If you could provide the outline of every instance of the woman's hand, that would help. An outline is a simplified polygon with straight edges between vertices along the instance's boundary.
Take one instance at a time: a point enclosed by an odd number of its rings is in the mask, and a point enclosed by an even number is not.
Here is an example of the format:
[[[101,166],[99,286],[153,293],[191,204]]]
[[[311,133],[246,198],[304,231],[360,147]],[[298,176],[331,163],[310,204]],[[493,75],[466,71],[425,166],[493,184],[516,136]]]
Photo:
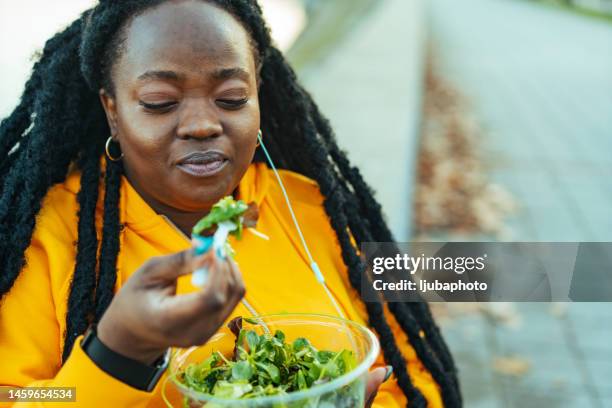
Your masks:
[[[245,294],[245,287],[240,273],[236,265],[230,258],[220,259],[212,250],[200,256],[194,256],[193,250],[187,250],[172,255],[152,258],[131,276],[116,295],[98,325],[98,337],[108,347],[118,353],[147,364],[152,363],[164,353],[167,348],[172,346],[185,347],[203,344],[218,330]],[[176,295],[177,278],[192,272],[201,267],[207,267],[210,273],[208,283],[202,290],[182,295]]]
[[[367,382],[366,387],[366,401],[365,408],[370,408],[371,407],[376,396],[379,388],[382,384],[389,379],[393,371],[391,365],[386,367],[381,367],[377,368],[369,373]]]

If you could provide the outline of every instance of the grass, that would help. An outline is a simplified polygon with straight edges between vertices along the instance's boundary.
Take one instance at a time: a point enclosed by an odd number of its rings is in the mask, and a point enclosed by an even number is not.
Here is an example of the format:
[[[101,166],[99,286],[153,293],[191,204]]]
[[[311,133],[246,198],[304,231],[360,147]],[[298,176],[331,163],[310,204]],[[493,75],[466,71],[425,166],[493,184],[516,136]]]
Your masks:
[[[570,12],[587,17],[596,19],[612,23],[612,14],[602,12],[578,6],[577,5],[573,6],[559,0],[530,0],[531,3],[538,3],[547,6],[552,7]]]

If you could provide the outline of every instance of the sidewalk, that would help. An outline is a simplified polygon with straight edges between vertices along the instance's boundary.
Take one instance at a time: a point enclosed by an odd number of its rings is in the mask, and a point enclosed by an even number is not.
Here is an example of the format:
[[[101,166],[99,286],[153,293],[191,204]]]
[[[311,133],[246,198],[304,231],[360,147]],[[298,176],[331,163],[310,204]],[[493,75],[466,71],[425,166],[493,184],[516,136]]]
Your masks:
[[[487,129],[486,149],[491,160],[491,178],[511,191],[523,207],[511,221],[514,233],[511,239],[518,241],[610,241],[612,237],[612,118],[612,51],[612,24],[520,0],[431,0],[432,38],[441,71],[470,99],[474,111]],[[469,306],[464,304],[437,305],[439,313],[449,315],[439,322],[461,370],[460,376],[467,407],[612,407],[612,305],[608,303],[571,303],[559,305],[528,303]]]
[[[432,24],[434,51],[440,58],[440,66],[445,76],[454,82],[469,99],[490,136],[485,146],[491,158],[492,179],[508,188],[522,204],[523,210],[513,223],[515,239],[541,241],[605,241],[612,238],[612,117],[612,24],[572,14],[563,10],[519,0],[433,0],[432,5]]]
[[[392,230],[397,240],[407,240],[410,234],[412,190],[420,113],[425,46],[425,1],[386,0],[377,2],[325,59],[300,71],[300,79],[313,96],[323,112],[331,121],[341,147],[347,151],[352,162],[360,168],[367,182],[375,189],[377,199],[381,202]]]

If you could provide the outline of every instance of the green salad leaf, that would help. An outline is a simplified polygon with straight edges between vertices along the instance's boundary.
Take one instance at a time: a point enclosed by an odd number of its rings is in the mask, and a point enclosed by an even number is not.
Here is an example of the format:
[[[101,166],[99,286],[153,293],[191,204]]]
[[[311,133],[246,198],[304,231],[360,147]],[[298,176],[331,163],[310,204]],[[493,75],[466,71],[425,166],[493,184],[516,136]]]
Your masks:
[[[290,343],[286,342],[284,332],[276,331],[273,335],[268,333],[258,334],[255,330],[243,329],[241,323],[233,329],[239,330],[236,340],[234,355],[229,358],[218,352],[202,362],[190,364],[178,373],[177,379],[186,386],[198,392],[210,394],[219,398],[247,399],[265,396],[281,395],[310,388],[315,385],[328,382],[353,370],[357,366],[355,357],[349,349],[336,352],[316,349],[307,338],[298,338]]]
[[[243,200],[236,200],[231,196],[226,196],[213,205],[211,211],[194,226],[192,232],[195,234],[201,235],[206,231],[216,227],[220,222],[227,221],[233,222],[238,228],[229,233],[241,238],[243,228],[242,217],[249,207]]]

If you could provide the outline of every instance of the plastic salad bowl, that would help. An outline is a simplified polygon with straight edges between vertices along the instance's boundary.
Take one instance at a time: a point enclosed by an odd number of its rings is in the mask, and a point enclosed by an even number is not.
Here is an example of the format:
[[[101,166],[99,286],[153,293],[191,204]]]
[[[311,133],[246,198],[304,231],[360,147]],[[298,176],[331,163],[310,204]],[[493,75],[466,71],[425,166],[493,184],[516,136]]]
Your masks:
[[[224,399],[190,389],[178,380],[177,374],[190,364],[202,362],[217,351],[226,356],[232,356],[235,343],[235,335],[225,326],[205,344],[201,346],[174,350],[167,377],[163,387],[164,400],[169,407],[190,407],[223,408],[227,407],[250,408],[352,408],[364,406],[365,392],[368,371],[376,360],[380,350],[377,338],[369,329],[355,322],[331,316],[311,314],[277,314],[257,317],[255,323],[244,323],[244,329],[254,330],[259,334],[279,330],[284,333],[287,343],[299,338],[306,338],[318,350],[340,351],[345,349],[351,351],[355,359],[355,368],[332,380],[307,389],[284,394],[246,399]],[[174,395],[175,401],[174,406],[167,395]]]

